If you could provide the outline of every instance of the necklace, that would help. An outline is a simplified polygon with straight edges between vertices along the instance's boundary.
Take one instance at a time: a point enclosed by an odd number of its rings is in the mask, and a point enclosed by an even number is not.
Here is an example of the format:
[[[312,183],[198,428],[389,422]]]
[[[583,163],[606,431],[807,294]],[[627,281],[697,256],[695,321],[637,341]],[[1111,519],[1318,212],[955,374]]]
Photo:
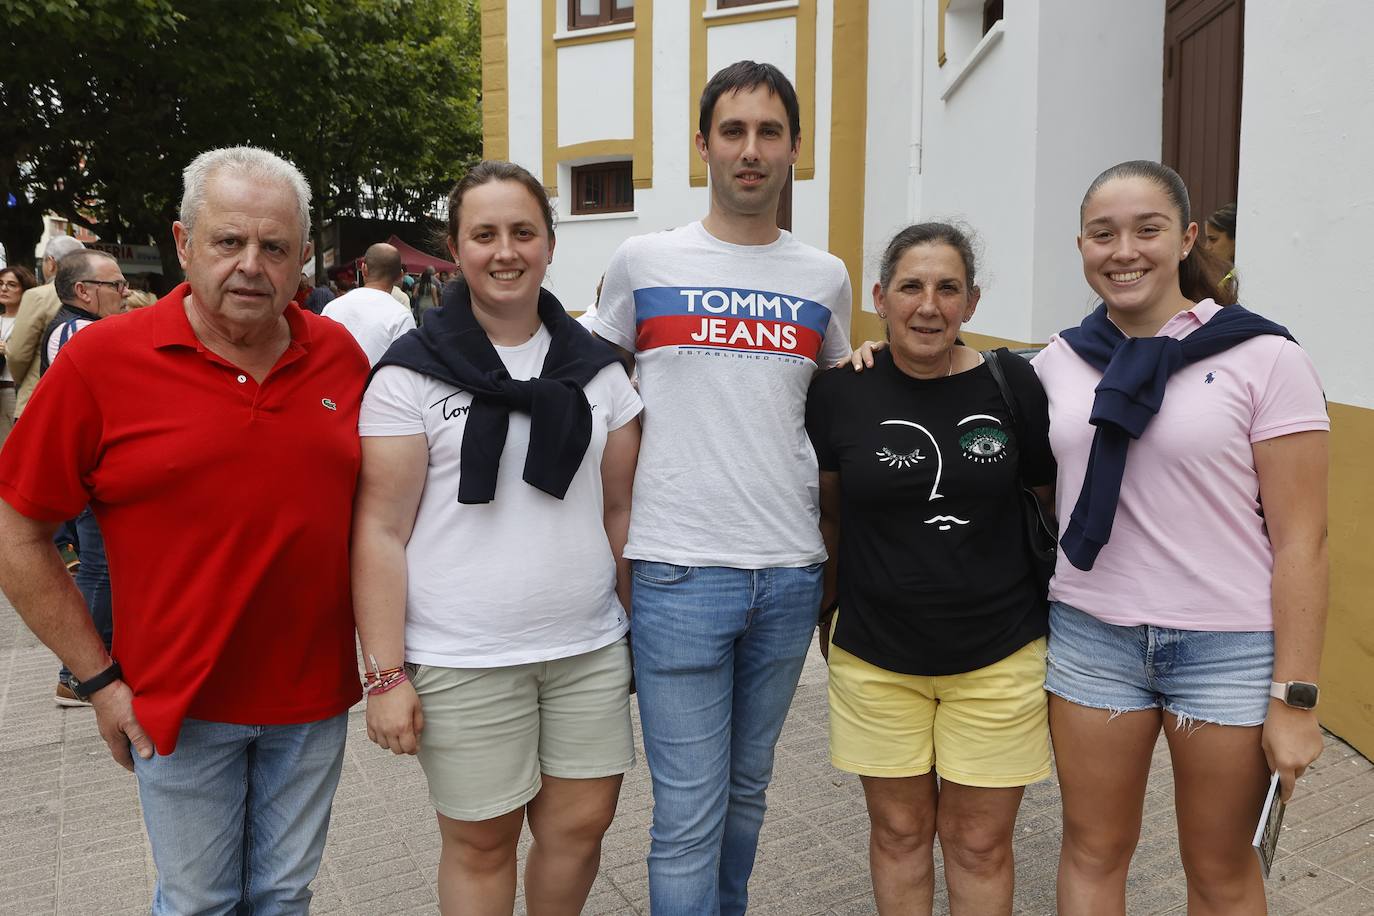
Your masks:
[[[952,373],[953,366],[954,360],[954,350],[951,348],[949,356],[949,364],[945,378],[948,378]]]

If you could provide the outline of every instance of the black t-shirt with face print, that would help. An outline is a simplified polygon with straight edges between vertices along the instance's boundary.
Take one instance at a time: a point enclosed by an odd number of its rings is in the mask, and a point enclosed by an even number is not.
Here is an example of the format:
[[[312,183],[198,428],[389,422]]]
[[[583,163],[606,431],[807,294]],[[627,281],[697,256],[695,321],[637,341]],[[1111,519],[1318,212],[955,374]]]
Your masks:
[[[1002,659],[1047,631],[1046,606],[1037,596],[1021,518],[1019,487],[1053,484],[1056,471],[1049,444],[1046,397],[1028,361],[1007,359],[1005,370],[1030,441],[1020,444],[998,387],[986,364],[946,378],[922,380],[905,375],[894,364],[889,350],[878,353],[872,370],[856,373],[846,366],[820,374],[811,387],[807,407],[807,427],[822,470],[840,473],[839,618],[831,640],[841,648],[878,667],[907,674],[942,675],[977,670]]]

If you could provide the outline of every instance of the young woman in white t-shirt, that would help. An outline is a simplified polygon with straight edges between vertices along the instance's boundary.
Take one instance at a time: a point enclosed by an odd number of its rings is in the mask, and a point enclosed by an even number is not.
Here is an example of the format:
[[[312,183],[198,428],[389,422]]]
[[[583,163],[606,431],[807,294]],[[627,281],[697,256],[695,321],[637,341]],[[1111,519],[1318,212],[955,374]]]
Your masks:
[[[386,353],[368,387],[360,420],[363,459],[353,532],[353,600],[370,689],[366,717],[369,739],[399,754],[419,754],[438,816],[442,842],[438,885],[442,912],[511,913],[514,905],[517,845],[526,817],[533,835],[525,870],[525,898],[532,913],[579,913],[597,872],[601,839],[614,814],[621,780],[634,758],[629,712],[628,565],[622,558],[638,447],[640,402],[612,351],[575,322],[540,285],[555,249],[552,216],[543,188],[527,171],[508,162],[480,162],[449,195],[448,244],[463,278],[445,288],[442,307]],[[521,405],[499,400],[520,385],[545,386]],[[493,403],[509,406],[508,418],[490,423]],[[561,423],[548,424],[550,402],[562,404]],[[590,436],[565,435],[590,418]]]

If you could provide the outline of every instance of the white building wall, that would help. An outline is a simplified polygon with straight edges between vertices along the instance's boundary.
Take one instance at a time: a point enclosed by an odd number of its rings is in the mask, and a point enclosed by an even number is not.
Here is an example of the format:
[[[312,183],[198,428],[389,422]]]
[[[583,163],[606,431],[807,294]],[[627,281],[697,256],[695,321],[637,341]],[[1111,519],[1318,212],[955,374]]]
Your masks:
[[[634,98],[633,40],[628,39],[565,47],[558,50],[558,144],[567,146],[588,141],[632,138],[634,133],[633,112]]]
[[[1078,207],[1090,182],[1106,168],[1129,159],[1160,159],[1162,138],[1164,3],[1103,3],[1098,0],[1058,0],[1039,4],[1038,78],[1036,82],[1036,175],[1032,222],[1033,244],[1033,279],[1026,302],[1032,306],[1030,328],[1023,340],[1043,342],[1059,330],[1078,323],[1098,302],[1085,280],[1075,242],[1079,230]]]
[[[982,242],[979,282],[984,294],[969,330],[1017,341],[1043,341],[1056,331],[1080,321],[1093,304],[1075,245],[1079,202],[1091,179],[1111,164],[1130,158],[1158,158],[1161,152],[1163,5],[1156,3],[1102,3],[1097,0],[1049,0],[1039,3],[1007,3],[1003,21],[979,39],[981,5],[955,2],[946,32],[947,61],[942,68],[932,53],[923,67],[922,167],[916,195],[921,218],[965,220]],[[933,49],[938,28],[938,3],[925,2],[926,46]],[[885,37],[873,30],[874,47],[892,53],[902,36]]]
[[[864,279],[853,295],[866,311],[874,311],[871,290],[877,279],[882,254],[889,239],[913,220],[919,198],[918,146],[921,122],[920,69],[925,42],[921,40],[924,25],[920,3],[870,3],[868,26],[867,116],[865,146],[867,152],[864,197]]]
[[[968,58],[951,47],[945,66],[939,67],[936,54],[928,54],[924,65],[923,128],[924,147],[920,208],[920,218],[963,221],[972,226],[983,246],[978,281],[984,293],[969,331],[1018,340],[1029,340],[1035,162],[1038,3],[1006,3],[1006,19],[997,27],[1003,34],[991,44],[951,94],[946,91]],[[926,46],[934,47],[939,25],[937,2],[924,3]],[[869,54],[894,53],[893,43],[905,44],[904,36],[894,36]]]
[[[830,166],[831,146],[830,129],[833,97],[832,74],[834,20],[832,3],[821,0],[817,3],[815,105],[814,115],[802,112],[802,133],[814,137],[814,179],[793,182],[792,231],[799,240],[822,250],[829,250]],[[790,62],[790,69],[784,67],[783,61],[754,57],[775,64],[787,74],[795,69],[795,57]]]
[[[1374,376],[1368,346],[1374,335],[1374,276],[1369,269],[1369,248],[1374,235],[1374,174],[1369,165],[1374,143],[1374,77],[1368,54],[1368,37],[1374,27],[1374,12],[1362,4],[1340,4],[1339,23],[1332,4],[1278,4],[1246,19],[1237,233],[1237,264],[1243,303],[1288,327],[1319,366],[1329,400],[1374,409]]]

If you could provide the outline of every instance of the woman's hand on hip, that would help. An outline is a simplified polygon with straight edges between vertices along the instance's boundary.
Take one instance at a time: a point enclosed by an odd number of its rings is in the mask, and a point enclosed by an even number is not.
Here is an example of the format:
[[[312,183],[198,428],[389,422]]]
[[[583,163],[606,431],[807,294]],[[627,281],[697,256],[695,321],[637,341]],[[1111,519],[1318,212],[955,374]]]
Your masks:
[[[406,681],[382,693],[368,695],[365,717],[368,738],[381,747],[390,749],[394,754],[414,755],[418,751],[420,736],[423,726],[423,714],[417,693],[410,682]]]

